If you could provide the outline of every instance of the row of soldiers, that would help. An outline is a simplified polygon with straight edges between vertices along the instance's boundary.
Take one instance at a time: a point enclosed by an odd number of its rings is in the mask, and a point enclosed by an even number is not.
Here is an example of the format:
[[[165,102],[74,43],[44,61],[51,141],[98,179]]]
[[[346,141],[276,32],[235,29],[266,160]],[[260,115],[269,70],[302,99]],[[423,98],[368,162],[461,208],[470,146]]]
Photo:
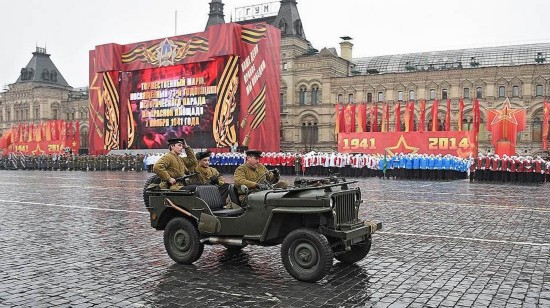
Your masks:
[[[390,157],[377,154],[358,154],[315,152],[301,153],[264,152],[260,160],[268,169],[278,168],[285,175],[327,176],[336,173],[348,177],[379,177],[403,179],[449,180],[466,178],[469,172],[471,181],[532,182],[550,181],[550,162],[538,158],[515,156],[509,157],[505,155],[501,158],[497,155],[484,156],[480,154],[478,158],[463,159],[449,155],[406,154],[400,153]],[[133,155],[129,154],[115,155],[75,155],[66,153],[58,155],[21,155],[11,154],[0,157],[0,169],[53,170],[110,171],[142,171],[153,164],[162,154]],[[232,152],[212,153],[209,164],[223,174],[233,174],[236,168],[245,161],[245,153]]]
[[[64,154],[20,155],[11,154],[0,157],[0,169],[4,169],[9,170],[13,169],[32,170],[69,171],[144,171],[144,160],[145,156],[143,154],[131,155],[127,154],[119,155],[84,155]]]
[[[534,183],[550,182],[550,161],[546,161],[540,157],[534,158],[530,156],[507,156],[505,153],[501,158],[498,154],[485,156],[480,154],[471,165],[470,170],[470,181],[474,181],[511,182]]]

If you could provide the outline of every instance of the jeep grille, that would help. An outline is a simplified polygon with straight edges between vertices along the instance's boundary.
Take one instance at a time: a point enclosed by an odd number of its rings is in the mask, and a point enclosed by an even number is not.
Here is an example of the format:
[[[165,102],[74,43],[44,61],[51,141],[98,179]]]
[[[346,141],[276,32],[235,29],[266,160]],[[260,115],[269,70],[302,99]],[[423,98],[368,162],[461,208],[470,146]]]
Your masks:
[[[332,197],[334,201],[334,206],[333,208],[336,214],[335,223],[339,227],[348,225],[352,225],[358,223],[358,209],[356,209],[356,202],[353,200],[359,200],[359,195],[356,190],[334,195]]]

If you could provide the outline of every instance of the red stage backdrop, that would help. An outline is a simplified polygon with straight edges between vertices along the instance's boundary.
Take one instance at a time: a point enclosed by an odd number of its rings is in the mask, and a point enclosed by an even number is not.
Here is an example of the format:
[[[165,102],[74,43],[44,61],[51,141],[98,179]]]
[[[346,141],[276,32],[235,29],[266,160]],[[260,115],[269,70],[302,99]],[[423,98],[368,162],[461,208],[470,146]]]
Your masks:
[[[363,133],[340,133],[338,136],[338,151],[344,153],[386,154],[392,156],[400,153],[439,154],[450,154],[456,156],[465,158],[471,156],[477,156],[477,152],[475,144],[475,133],[472,131],[441,131],[437,132],[397,132]]]
[[[233,146],[246,146],[267,151],[280,151],[280,128],[279,98],[280,88],[280,31],[264,22],[252,25],[224,24],[212,26],[204,32],[124,45],[110,44],[98,46],[90,52],[90,103],[91,107],[89,152],[93,154],[105,153],[114,149],[166,148],[166,139],[178,137],[185,138],[190,146],[197,148],[221,148]]]

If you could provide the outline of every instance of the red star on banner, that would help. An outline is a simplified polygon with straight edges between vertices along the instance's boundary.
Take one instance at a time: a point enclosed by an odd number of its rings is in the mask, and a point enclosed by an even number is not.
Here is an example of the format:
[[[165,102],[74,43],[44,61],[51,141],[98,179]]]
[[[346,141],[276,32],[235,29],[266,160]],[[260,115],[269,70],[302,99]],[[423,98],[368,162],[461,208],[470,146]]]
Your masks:
[[[32,151],[32,154],[35,155],[43,154],[46,152],[42,150],[41,150],[40,146],[38,143],[36,149]]]
[[[492,109],[488,111],[491,112],[495,114],[495,115],[490,125],[493,125],[501,121],[508,121],[518,126],[518,122],[516,118],[516,114],[523,111],[525,109],[518,108],[516,109],[512,108],[512,107],[508,98],[507,97],[505,101],[503,104],[501,109]]]
[[[403,135],[401,135],[399,139],[397,144],[394,146],[386,148],[386,151],[391,155],[389,156],[393,156],[397,153],[402,153],[406,154],[410,153],[414,153],[418,152],[419,148],[411,146],[408,145]]]

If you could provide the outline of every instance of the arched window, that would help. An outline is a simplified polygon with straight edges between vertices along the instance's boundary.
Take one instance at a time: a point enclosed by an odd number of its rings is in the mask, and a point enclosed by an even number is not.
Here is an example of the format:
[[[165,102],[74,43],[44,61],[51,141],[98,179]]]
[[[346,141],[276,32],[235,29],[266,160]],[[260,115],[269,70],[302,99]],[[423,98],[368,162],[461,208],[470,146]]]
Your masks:
[[[503,86],[499,86],[498,91],[498,97],[500,98],[504,98],[505,96],[505,87]]]
[[[305,86],[301,86],[299,92],[299,104],[303,106],[305,103],[307,99],[307,90]]]
[[[533,119],[532,128],[532,141],[542,141],[542,122],[540,118],[537,117]]]
[[[415,100],[415,92],[414,90],[410,90],[409,93],[409,100]]]
[[[428,99],[433,100],[435,100],[436,96],[435,95],[435,89],[430,89],[430,98]]]
[[[83,149],[88,149],[89,142],[88,137],[89,130],[87,126],[83,126],[80,130],[80,148]]]
[[[312,105],[316,105],[319,104],[319,87],[317,85],[313,85],[315,86],[312,86],[311,95],[311,103]]]
[[[542,96],[543,94],[543,86],[541,85],[536,85],[536,91],[535,95],[538,96]]]
[[[60,119],[60,107],[58,103],[55,103],[51,105],[52,117],[52,119],[56,120]]]
[[[318,123],[316,119],[312,116],[306,116],[301,122],[301,141],[304,146],[304,151],[310,151],[314,149],[314,145],[318,142]]]

